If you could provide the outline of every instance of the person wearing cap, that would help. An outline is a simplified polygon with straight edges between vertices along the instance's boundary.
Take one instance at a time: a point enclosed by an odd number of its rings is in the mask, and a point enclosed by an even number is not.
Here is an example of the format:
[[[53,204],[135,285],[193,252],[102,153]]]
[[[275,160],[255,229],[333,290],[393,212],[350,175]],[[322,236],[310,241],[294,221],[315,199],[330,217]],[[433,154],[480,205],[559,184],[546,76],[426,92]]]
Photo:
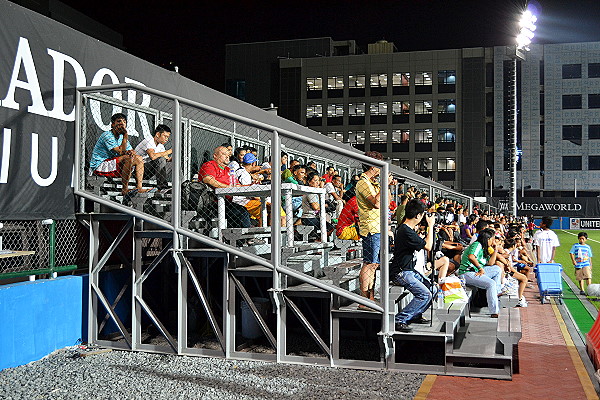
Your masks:
[[[253,153],[250,152],[245,154],[243,158],[242,157],[241,167],[235,171],[236,177],[240,185],[245,186],[254,184],[258,182],[252,177],[252,171],[254,171],[258,160]],[[234,196],[232,201],[237,204],[244,206],[250,215],[250,217],[259,221],[260,224],[261,214],[261,202],[259,197],[250,197]],[[269,198],[265,199],[268,205],[270,203]],[[282,219],[283,223],[282,225],[285,225],[285,219]]]

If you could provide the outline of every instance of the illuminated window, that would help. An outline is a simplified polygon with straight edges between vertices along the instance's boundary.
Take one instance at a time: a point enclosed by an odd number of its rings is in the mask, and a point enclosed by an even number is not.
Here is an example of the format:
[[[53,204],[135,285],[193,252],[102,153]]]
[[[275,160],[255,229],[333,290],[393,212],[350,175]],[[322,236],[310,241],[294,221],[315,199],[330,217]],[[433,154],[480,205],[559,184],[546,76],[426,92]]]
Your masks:
[[[393,86],[409,86],[410,80],[410,73],[406,72],[408,73],[393,73]]]
[[[388,79],[387,74],[371,74],[370,79],[370,86],[373,87],[387,87],[387,83]]]
[[[415,101],[415,114],[432,114],[432,108],[431,101]]]
[[[432,85],[432,73],[430,72],[417,72],[415,75],[415,85]]]
[[[407,115],[409,114],[410,106],[410,102],[406,101],[395,101],[397,102],[392,102],[392,113],[395,115]]]
[[[343,89],[344,87],[343,77],[339,76],[337,77],[328,77],[328,89]]]
[[[392,133],[392,142],[395,143],[407,143],[409,142],[410,134],[410,130],[406,129],[402,130],[393,130]]]
[[[323,109],[322,105],[307,105],[306,113],[306,117],[309,118],[321,118],[323,115]]]
[[[438,113],[455,113],[456,111],[455,99],[439,99],[438,102]]]
[[[430,156],[429,158],[425,158],[415,159],[415,171],[423,172],[426,171],[432,171],[432,159]]]
[[[364,88],[366,84],[364,83],[366,82],[365,75],[350,75],[349,77],[349,81],[348,86],[351,88]]]
[[[432,129],[427,128],[429,129],[416,129],[415,132],[415,143],[432,143]]]
[[[409,167],[409,161],[408,159],[404,159],[392,158],[391,163],[405,169],[408,169]]]
[[[438,142],[443,143],[455,142],[456,140],[456,136],[455,129],[453,128],[440,128],[442,129],[438,129]]]
[[[321,90],[323,89],[322,84],[322,78],[320,77],[315,77],[311,78],[307,78],[306,83],[307,81],[307,90],[311,91],[312,90]]]
[[[352,116],[364,116],[366,111],[366,104],[364,103],[349,103],[349,115]]]
[[[438,84],[441,85],[452,85],[456,83],[456,71],[454,70],[441,70],[443,71],[438,71]]]
[[[456,171],[455,158],[441,158],[439,159],[438,160],[438,171]]]
[[[366,132],[364,131],[349,131],[348,141],[351,143],[360,144],[364,144],[365,142]]]
[[[329,104],[327,107],[327,117],[342,117],[344,113],[343,108],[343,104]]]
[[[344,140],[344,136],[343,132],[335,131],[331,131],[333,132],[328,132],[327,135],[329,137],[337,140],[341,142],[345,141]]]
[[[379,130],[375,131],[370,131],[370,142],[373,143],[387,143],[387,135],[386,131],[382,130]]]
[[[373,115],[386,115],[387,113],[387,103],[385,102],[380,102],[376,103],[370,103],[370,114]]]

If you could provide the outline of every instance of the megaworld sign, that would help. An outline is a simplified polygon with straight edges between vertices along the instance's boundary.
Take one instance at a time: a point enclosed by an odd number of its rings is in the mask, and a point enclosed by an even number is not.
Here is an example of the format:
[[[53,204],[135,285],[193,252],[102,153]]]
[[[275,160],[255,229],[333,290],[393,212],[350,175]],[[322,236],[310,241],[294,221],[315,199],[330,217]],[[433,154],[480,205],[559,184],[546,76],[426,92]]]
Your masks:
[[[517,202],[517,211],[518,215],[548,216],[556,217],[587,217],[600,216],[600,207],[598,198],[553,198],[547,197],[539,198],[528,197],[524,198],[519,198]],[[492,199],[492,204],[498,208],[500,212],[505,213],[509,211],[509,203],[508,199]]]

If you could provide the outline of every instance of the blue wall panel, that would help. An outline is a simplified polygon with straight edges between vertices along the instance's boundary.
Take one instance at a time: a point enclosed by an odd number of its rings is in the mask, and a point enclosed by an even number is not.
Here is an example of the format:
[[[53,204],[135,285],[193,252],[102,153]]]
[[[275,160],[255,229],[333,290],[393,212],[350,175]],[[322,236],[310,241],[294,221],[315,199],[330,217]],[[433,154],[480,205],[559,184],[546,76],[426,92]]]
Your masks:
[[[0,286],[0,370],[6,368],[22,365],[42,358],[57,349],[75,344],[78,339],[83,337],[82,328],[84,323],[82,309],[83,278],[79,276],[69,276],[51,280],[40,280]]]

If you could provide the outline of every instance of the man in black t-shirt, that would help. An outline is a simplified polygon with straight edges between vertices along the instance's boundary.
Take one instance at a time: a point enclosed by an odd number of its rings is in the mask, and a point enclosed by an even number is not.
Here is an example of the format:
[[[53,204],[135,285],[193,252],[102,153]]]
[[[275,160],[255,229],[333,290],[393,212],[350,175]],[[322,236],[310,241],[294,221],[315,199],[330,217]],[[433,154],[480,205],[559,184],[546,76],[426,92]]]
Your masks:
[[[415,269],[417,252],[423,249],[430,251],[433,247],[435,215],[425,217],[429,227],[425,241],[415,232],[415,228],[421,221],[425,214],[425,206],[421,201],[414,199],[408,202],[405,209],[405,222],[396,231],[394,254],[390,267],[390,277],[393,282],[404,287],[414,295],[413,299],[395,318],[395,327],[397,331],[406,332],[413,331],[409,324],[413,318],[419,316],[415,322],[424,323],[430,322],[420,315],[427,308],[432,297],[430,292],[423,282],[423,278]]]

